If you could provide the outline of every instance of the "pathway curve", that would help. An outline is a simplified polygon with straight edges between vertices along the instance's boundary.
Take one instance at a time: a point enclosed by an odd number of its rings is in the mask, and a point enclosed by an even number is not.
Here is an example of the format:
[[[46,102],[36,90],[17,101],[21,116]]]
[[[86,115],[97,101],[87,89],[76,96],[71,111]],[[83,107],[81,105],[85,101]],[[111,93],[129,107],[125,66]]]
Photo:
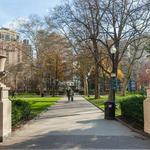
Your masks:
[[[150,139],[131,131],[131,130],[116,121],[104,120],[104,114],[97,108],[90,103],[85,100],[80,96],[76,96],[74,102],[67,102],[67,98],[65,97],[61,100],[54,106],[48,109],[48,111],[43,113],[40,117],[31,121],[18,130],[15,131],[10,138],[8,138],[5,142],[0,144],[0,149],[60,149],[72,149],[76,150],[81,149],[141,149],[150,149]]]

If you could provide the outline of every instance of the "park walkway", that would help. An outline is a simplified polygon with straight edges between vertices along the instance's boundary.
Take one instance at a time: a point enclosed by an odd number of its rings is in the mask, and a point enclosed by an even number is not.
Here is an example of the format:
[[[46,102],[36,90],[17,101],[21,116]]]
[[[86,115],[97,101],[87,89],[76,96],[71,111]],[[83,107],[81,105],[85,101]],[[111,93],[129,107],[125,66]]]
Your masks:
[[[74,102],[68,103],[66,97],[59,101],[56,105],[51,107],[48,111],[44,112],[41,116],[31,121],[18,130],[15,131],[4,143],[0,144],[0,149],[58,149],[64,150],[69,149],[77,150],[80,149],[141,149],[150,149],[150,139],[142,136],[132,131],[118,122],[116,121],[104,120],[104,114],[97,108],[79,96],[76,96]]]

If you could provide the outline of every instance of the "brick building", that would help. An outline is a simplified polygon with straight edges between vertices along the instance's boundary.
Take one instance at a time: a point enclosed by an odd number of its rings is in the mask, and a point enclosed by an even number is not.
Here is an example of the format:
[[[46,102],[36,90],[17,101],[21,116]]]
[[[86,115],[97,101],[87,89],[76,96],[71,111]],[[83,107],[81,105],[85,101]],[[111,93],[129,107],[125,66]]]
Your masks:
[[[19,78],[20,71],[21,73],[23,69],[22,66],[26,66],[23,64],[27,64],[29,61],[31,55],[32,58],[32,52],[31,45],[30,45],[28,40],[24,39],[25,40],[21,40],[19,33],[18,33],[15,31],[11,30],[7,28],[0,28],[0,54],[6,55],[7,57],[6,61],[6,65],[5,70],[7,70],[9,72],[4,82],[8,85],[7,86],[11,87],[16,89],[17,80],[19,80],[20,76]]]

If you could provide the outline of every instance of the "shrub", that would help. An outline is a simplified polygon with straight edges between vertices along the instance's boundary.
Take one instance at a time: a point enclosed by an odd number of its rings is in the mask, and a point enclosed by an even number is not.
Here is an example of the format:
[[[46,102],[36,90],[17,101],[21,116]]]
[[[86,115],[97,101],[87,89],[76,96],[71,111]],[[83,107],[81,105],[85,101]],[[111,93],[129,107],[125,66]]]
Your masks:
[[[12,124],[13,126],[17,124],[17,123],[21,121],[28,120],[30,116],[30,104],[28,102],[20,100],[13,100],[12,103]]]
[[[131,120],[137,122],[141,124],[143,124],[144,120],[143,122],[144,118],[143,120],[144,117],[143,112],[143,102],[145,98],[144,96],[138,96],[135,95],[128,97],[124,99],[120,102],[121,111],[123,118],[124,116],[127,120]]]

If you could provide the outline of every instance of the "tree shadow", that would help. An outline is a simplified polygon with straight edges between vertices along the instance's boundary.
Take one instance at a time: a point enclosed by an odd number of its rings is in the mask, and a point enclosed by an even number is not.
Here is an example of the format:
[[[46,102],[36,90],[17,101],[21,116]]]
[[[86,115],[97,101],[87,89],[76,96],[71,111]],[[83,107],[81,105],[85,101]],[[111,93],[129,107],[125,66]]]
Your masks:
[[[77,123],[87,125],[85,124],[92,125],[88,128],[82,129],[72,129],[64,131],[53,131],[40,135],[40,134],[35,136],[29,137],[29,139],[24,141],[7,146],[0,146],[0,149],[149,149],[150,147],[150,139],[146,138],[142,138],[142,136],[118,135],[111,135],[102,134],[100,135],[96,134],[97,128],[99,128],[105,125],[106,127],[106,123],[110,124],[110,121],[105,120],[101,119],[88,119],[90,120],[81,121],[77,121]],[[104,125],[99,126],[100,123]]]
[[[55,121],[60,124],[55,124],[53,130],[50,124],[44,133],[38,132],[38,131],[45,130],[43,126],[41,130],[37,129],[37,132],[34,136],[34,134],[27,137],[21,137],[22,141],[17,141],[13,144],[5,146],[1,143],[0,149],[4,150],[7,149],[45,149],[83,149],[150,149],[150,138],[145,138],[135,133],[130,132],[126,127],[124,127],[117,122],[116,121],[106,120],[103,119],[103,113],[100,114],[98,109],[90,105],[85,103],[83,105],[83,101],[78,100],[75,106],[74,103],[66,103],[66,101],[60,101],[61,105],[58,105],[54,107],[49,108],[51,112],[46,112],[45,114],[38,118],[36,124],[44,122],[48,121],[45,119],[60,117],[61,120],[63,118],[62,125],[60,120]],[[63,122],[66,123],[66,128],[61,129]],[[60,129],[55,128],[56,125],[60,126]],[[68,109],[71,109],[71,114],[68,113]],[[69,124],[70,119],[72,119],[73,123]],[[67,111],[61,111],[65,108]],[[92,116],[97,113],[96,117]],[[65,106],[64,108],[63,103]]]

